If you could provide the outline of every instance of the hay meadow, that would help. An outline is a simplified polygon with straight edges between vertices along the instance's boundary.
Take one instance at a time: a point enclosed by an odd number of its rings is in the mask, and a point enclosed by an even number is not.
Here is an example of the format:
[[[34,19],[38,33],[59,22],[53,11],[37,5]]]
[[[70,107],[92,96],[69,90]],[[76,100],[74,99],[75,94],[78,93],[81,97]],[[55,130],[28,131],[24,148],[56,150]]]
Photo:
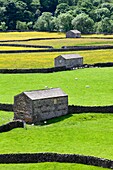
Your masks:
[[[58,118],[48,120],[46,124],[42,124],[41,126],[37,126],[27,125],[27,129],[15,129],[11,131],[4,133],[0,133],[0,153],[26,153],[46,152],[69,153],[81,154],[100,157],[103,158],[113,159],[113,143],[112,145],[113,137],[113,115],[108,113],[108,114],[97,113],[79,114],[73,114],[75,113]],[[63,89],[69,96],[69,104],[89,106],[98,106],[113,105],[113,89],[112,85],[113,75],[113,68],[89,68],[87,69],[79,69],[70,71],[44,74],[34,73],[36,74],[0,74],[0,103],[13,103],[14,94],[15,95],[23,91],[30,90],[44,89],[47,85],[50,88],[55,87],[59,87]],[[50,53],[28,53],[6,54],[0,54],[0,68],[39,68],[54,67],[54,58],[62,53],[52,52]],[[50,170],[76,170],[102,170],[103,168],[99,167],[89,166],[77,164],[49,163],[41,163],[37,164],[0,164],[0,170],[9,170],[14,168],[16,170],[22,169],[25,170],[37,169],[41,170],[45,169]],[[32,38],[47,37],[58,37],[63,39],[49,41],[51,45],[52,43],[57,49],[57,43],[61,40],[61,45],[59,42],[59,46],[67,44],[67,40],[65,40],[65,35],[60,33],[41,33],[35,32],[27,33],[29,32],[23,33],[15,32],[5,34],[0,32],[0,40],[10,40],[19,39],[19,40]],[[113,62],[113,50],[97,50],[93,51],[77,51],[73,53],[78,53],[84,57],[84,63],[91,64],[99,62]],[[91,42],[91,39],[87,38],[87,41],[84,37],[84,42],[74,42],[74,40],[69,40],[73,44],[78,45],[81,43],[88,45],[99,43],[102,44],[112,44],[112,35],[110,40],[95,40]],[[13,112],[8,112],[0,111],[0,125],[10,121],[13,119]],[[48,42],[44,41],[27,41],[27,44],[32,43],[39,45],[42,43],[44,45],[48,45]],[[86,88],[88,84],[89,88]],[[55,41],[57,41],[55,45]]]
[[[41,53],[43,52],[35,53],[18,53],[12,54],[14,53],[8,54],[10,53],[4,54],[0,54],[0,68],[34,68],[44,68],[53,67],[54,65],[54,58],[62,54],[79,54],[84,57],[84,64],[92,64],[102,62],[113,62],[113,51],[112,49],[110,50],[98,50],[82,51],[64,52],[49,52]]]

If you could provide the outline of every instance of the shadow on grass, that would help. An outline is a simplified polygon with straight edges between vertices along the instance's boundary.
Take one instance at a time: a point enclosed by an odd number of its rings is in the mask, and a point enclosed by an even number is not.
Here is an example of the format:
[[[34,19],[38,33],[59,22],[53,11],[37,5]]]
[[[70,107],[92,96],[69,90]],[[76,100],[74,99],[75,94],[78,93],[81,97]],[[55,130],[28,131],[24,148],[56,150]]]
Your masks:
[[[43,122],[41,122],[41,126],[53,124],[64,120],[69,118],[73,116],[70,114],[68,115],[61,116],[59,117],[50,119]]]

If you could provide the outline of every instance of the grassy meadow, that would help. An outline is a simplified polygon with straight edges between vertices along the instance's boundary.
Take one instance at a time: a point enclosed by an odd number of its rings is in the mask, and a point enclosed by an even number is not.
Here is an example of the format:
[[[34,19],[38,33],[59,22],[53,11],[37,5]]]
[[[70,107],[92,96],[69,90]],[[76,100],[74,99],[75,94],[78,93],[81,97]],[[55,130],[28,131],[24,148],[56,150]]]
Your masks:
[[[60,38],[64,38],[65,36],[65,34],[63,33],[59,33],[55,32],[57,33],[43,32],[37,32],[33,31],[35,32],[12,32],[0,33],[0,41],[13,40],[22,40],[36,38],[51,38],[49,37],[54,38],[58,38],[56,37]]]
[[[35,40],[25,41],[11,42],[7,42],[7,44],[20,44],[35,45],[48,45],[53,47],[54,48],[61,48],[63,46],[85,46],[90,45],[88,46],[99,45],[113,45],[113,39],[104,39],[90,38],[92,39],[85,37],[87,38],[67,38],[59,39],[43,40]],[[2,44],[4,44],[3,42]],[[6,45],[6,42],[5,43]]]
[[[42,68],[53,67],[54,65],[54,58],[61,54],[77,53],[78,54],[82,55],[84,58],[84,64],[91,64],[99,62],[113,62],[113,50],[92,50],[90,51],[83,51],[63,52],[47,52],[41,53],[43,52],[33,53],[15,53],[17,54],[10,53],[4,54],[0,53],[0,68]],[[64,33],[58,33],[38,32],[10,32],[6,33],[0,33],[0,39],[1,41],[6,40],[23,40],[33,38],[64,38],[62,39],[40,40],[25,41],[13,42],[6,42],[9,43],[23,44],[34,45],[49,45],[54,47],[55,48],[61,48],[62,46],[71,45],[76,45],[74,46],[83,45],[103,45],[107,44],[108,45],[113,44],[112,34],[108,36],[112,39],[106,39],[109,37],[106,35],[95,35],[98,37],[105,38],[103,39],[91,38],[95,36],[94,35],[90,35],[90,39],[87,34],[86,36],[85,34],[86,38],[74,39],[66,39]],[[0,50],[16,50],[35,49],[36,51],[36,48],[14,47],[10,47],[2,46],[1,45]]]
[[[87,170],[85,169],[90,170],[102,170],[104,169],[100,167],[98,167],[90,166],[78,164],[71,164],[65,163],[67,164],[61,163],[41,163],[39,164],[17,164],[19,165],[15,164],[11,164],[5,165],[7,164],[0,165],[0,169],[3,170],[11,170],[13,169],[18,170],[22,169],[23,170],[38,170],[36,169],[41,170]],[[103,168],[106,170],[108,170],[107,168]]]
[[[54,87],[59,87],[64,90],[64,92],[68,94],[69,96],[69,104],[84,105],[112,105],[113,103],[113,89],[112,85],[113,75],[113,68],[91,68],[87,69],[80,69],[72,71],[60,72],[45,74],[0,74],[0,102],[7,103],[13,103],[13,99],[14,95],[15,95],[22,92],[23,91],[31,90],[44,89],[47,85],[49,88]],[[89,85],[89,88],[87,88],[87,85]]]
[[[25,152],[29,153],[40,152],[46,152],[69,153],[73,153],[80,154],[89,155],[112,159],[113,155],[113,147],[112,143],[113,137],[112,138],[113,126],[113,114],[91,114],[82,114],[78,115],[78,114],[74,115],[74,114],[62,117],[47,121],[47,124],[40,126],[33,126],[27,125],[27,129],[15,129],[9,132],[1,133],[0,138],[1,138],[0,143],[0,153],[21,153]],[[62,170],[73,170],[77,169],[78,170],[86,168],[90,170],[98,170],[103,168],[94,167],[76,164],[69,164],[49,163],[45,163],[41,164],[29,164],[17,165],[16,169],[23,167],[24,169],[36,167],[41,169],[45,168],[58,170],[58,169],[62,168]],[[8,167],[12,168],[16,166],[16,165],[7,164],[9,165],[0,165],[0,168],[4,167],[5,170]],[[5,119],[5,115],[4,112],[0,112],[1,116]],[[13,114],[11,113],[7,113],[8,116],[12,118]],[[107,135],[107,140],[105,139]]]
[[[62,54],[71,54],[69,53],[75,54],[79,54],[84,57],[84,64],[91,64],[101,62],[113,62],[113,50],[91,50],[89,51],[85,51],[61,52],[49,52],[41,53],[26,53],[4,54],[0,54],[0,68],[34,68],[44,68],[53,67],[54,65],[54,58]]]
[[[113,159],[113,114],[90,113],[84,114],[72,114],[46,121],[48,123],[38,126],[27,125],[26,129],[19,128],[0,134],[0,154],[7,153],[29,153],[46,152],[69,153],[81,154],[95,156],[103,158]],[[113,105],[113,68],[89,68],[87,69],[79,69],[71,71],[51,73],[47,74],[0,74],[0,103],[13,103],[13,97],[23,91],[32,90],[43,89],[47,86],[48,88],[59,87],[69,96],[69,104],[94,106]],[[0,54],[0,68],[39,68],[54,67],[54,58],[60,54],[71,53],[69,52],[53,52],[51,53],[34,53]],[[38,164],[0,164],[0,170],[12,170],[13,168],[16,170],[36,170],[34,169],[43,170],[45,169],[50,170],[102,170],[103,168],[78,164],[50,163],[40,163]],[[51,45],[58,48],[64,45],[87,45],[108,44],[112,44],[113,40],[93,39],[83,38],[82,41],[78,39],[74,40],[72,39],[46,40],[22,42],[22,44],[24,43],[36,45]],[[82,51],[70,52],[79,54],[84,57],[84,63],[92,64],[99,62],[113,62],[113,50],[93,50],[89,51]],[[53,37],[64,38],[65,34],[59,33],[25,32],[16,32],[12,33],[0,33],[0,40],[22,40],[24,39],[46,37],[48,38]],[[0,125],[13,120],[14,113],[8,112],[0,111]],[[17,47],[3,47],[3,49],[17,49]],[[93,37],[95,35],[89,35]],[[97,36],[103,36],[102,34]]]
[[[100,157],[103,158],[113,159],[113,147],[112,143],[113,137],[112,135],[113,131],[113,115],[111,114],[93,114],[95,113],[86,114],[82,113],[84,114],[74,114],[65,116],[51,120],[48,120],[47,123],[41,126],[37,126],[27,125],[27,129],[23,129],[19,128],[18,129],[14,129],[11,131],[3,133],[1,133],[0,138],[0,152],[1,154],[6,153],[27,153],[48,152],[67,153],[80,154]],[[0,110],[0,113],[3,117],[5,120],[4,112]],[[12,118],[13,113],[8,113],[6,114]],[[106,139],[107,136],[107,141]]]
[[[25,49],[30,50],[36,50],[36,48],[30,48],[26,47],[28,48],[24,47],[12,47],[8,46],[10,47],[6,46],[0,46],[0,51],[5,51],[9,50],[7,51],[11,50],[15,51],[16,50],[27,50]]]

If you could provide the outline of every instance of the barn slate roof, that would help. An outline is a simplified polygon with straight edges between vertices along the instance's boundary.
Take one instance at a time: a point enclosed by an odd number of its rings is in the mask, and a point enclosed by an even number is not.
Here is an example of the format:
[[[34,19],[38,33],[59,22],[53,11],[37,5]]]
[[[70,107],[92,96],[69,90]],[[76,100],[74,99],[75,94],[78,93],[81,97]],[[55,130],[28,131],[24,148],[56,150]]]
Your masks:
[[[72,32],[76,34],[81,34],[81,32],[77,30],[71,30],[67,32]]]
[[[65,59],[75,59],[84,58],[78,54],[64,54],[59,56],[63,57]]]
[[[29,91],[23,92],[24,94],[32,100],[43,99],[47,98],[51,98],[60,97],[67,96],[67,94],[66,94],[59,88],[50,88],[52,89],[47,89],[39,90]]]

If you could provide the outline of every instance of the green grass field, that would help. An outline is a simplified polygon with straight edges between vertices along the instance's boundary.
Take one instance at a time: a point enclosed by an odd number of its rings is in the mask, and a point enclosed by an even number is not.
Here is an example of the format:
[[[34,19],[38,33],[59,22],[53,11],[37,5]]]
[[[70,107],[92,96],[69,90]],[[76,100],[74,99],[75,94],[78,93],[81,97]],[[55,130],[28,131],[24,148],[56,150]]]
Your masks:
[[[27,130],[25,129],[15,129],[9,132],[3,133],[0,136],[1,140],[0,141],[0,153],[21,153],[25,152],[29,153],[42,152],[46,152],[69,153],[74,153],[79,154],[90,155],[99,157],[112,159],[113,157],[113,147],[112,143],[113,137],[112,135],[113,131],[113,115],[111,114],[95,114],[91,113],[93,114],[76,114],[65,116],[51,120],[47,121],[47,124],[43,126],[33,126],[27,125]],[[86,168],[87,166],[85,166],[73,164],[67,165],[69,164],[62,164],[54,163],[50,164],[44,163],[46,164],[34,164],[33,166],[39,167],[40,169],[44,169],[41,167],[49,167],[48,170],[51,166],[57,168],[62,167],[62,169],[68,168],[72,166],[72,169],[76,169],[78,166],[78,170],[81,168]],[[8,113],[4,116],[4,112],[0,112],[1,116],[3,116],[3,120],[8,115],[11,119],[13,115],[12,113]],[[98,168],[89,166],[87,167],[90,169],[100,169],[102,168]],[[24,165],[24,168],[28,166],[28,167],[33,165]],[[23,165],[17,165],[18,168],[22,166]],[[6,168],[9,165],[5,165]],[[3,166],[2,164],[0,167]]]
[[[69,153],[81,154],[100,157],[103,158],[113,159],[113,115],[108,113],[109,114],[104,114],[92,113],[86,114],[73,114],[50,120],[47,121],[47,123],[41,126],[37,126],[27,125],[27,129],[14,129],[8,132],[2,133],[0,135],[0,153],[23,153],[46,152]],[[94,106],[101,105],[113,105],[113,89],[112,85],[113,75],[113,68],[92,68],[88,69],[80,69],[71,71],[61,72],[46,74],[0,74],[0,103],[13,103],[14,96],[23,91],[31,90],[44,89],[47,85],[49,88],[54,87],[60,87],[65,92],[69,95],[69,104]],[[62,53],[22,53],[20,54],[0,54],[0,68],[33,68],[54,67],[53,59]],[[82,165],[78,164],[44,163],[37,164],[0,164],[0,170],[13,170],[11,169],[20,170],[20,169],[27,170],[36,170],[34,169],[43,170],[90,170],[102,170],[103,168],[91,166]],[[79,51],[74,53],[78,53],[84,57],[84,63],[111,62],[113,62],[113,50],[97,50],[95,51]],[[39,33],[35,32],[29,33],[16,33],[0,33],[0,40],[23,39],[43,37],[50,37],[50,33]],[[0,111],[0,125],[10,121],[13,119],[13,113]],[[74,42],[74,40],[70,40],[70,42],[77,44],[92,45],[96,43],[101,43],[112,44],[112,40],[100,40],[97,42],[96,40],[92,41],[87,39],[87,41],[81,42]],[[51,37],[64,37],[64,34],[55,33],[51,33]],[[62,39],[58,46],[67,44],[67,40]],[[45,43],[50,43],[57,47],[57,45],[53,40]],[[40,42],[44,45],[44,41]],[[86,88],[88,84],[89,88]]]
[[[78,164],[71,164],[65,163],[67,164],[61,163],[41,163],[37,164],[17,164],[19,165],[15,164],[11,164],[5,165],[7,164],[0,165],[0,169],[3,170],[11,170],[13,169],[18,170],[22,169],[23,170],[38,170],[36,169],[41,170],[103,170],[104,169],[103,168],[99,167],[90,166]],[[104,168],[106,170],[109,170],[106,168]]]
[[[113,104],[113,89],[112,85],[113,75],[113,68],[91,68],[89,69],[81,69],[73,71],[60,72],[47,74],[0,74],[0,102],[11,103],[13,103],[13,96],[23,91],[37,89],[42,89],[46,87],[44,86],[48,86],[49,88],[54,87],[59,87],[65,91],[69,96],[69,104],[84,105],[109,105]],[[86,87],[87,85],[91,86],[87,89]]]

